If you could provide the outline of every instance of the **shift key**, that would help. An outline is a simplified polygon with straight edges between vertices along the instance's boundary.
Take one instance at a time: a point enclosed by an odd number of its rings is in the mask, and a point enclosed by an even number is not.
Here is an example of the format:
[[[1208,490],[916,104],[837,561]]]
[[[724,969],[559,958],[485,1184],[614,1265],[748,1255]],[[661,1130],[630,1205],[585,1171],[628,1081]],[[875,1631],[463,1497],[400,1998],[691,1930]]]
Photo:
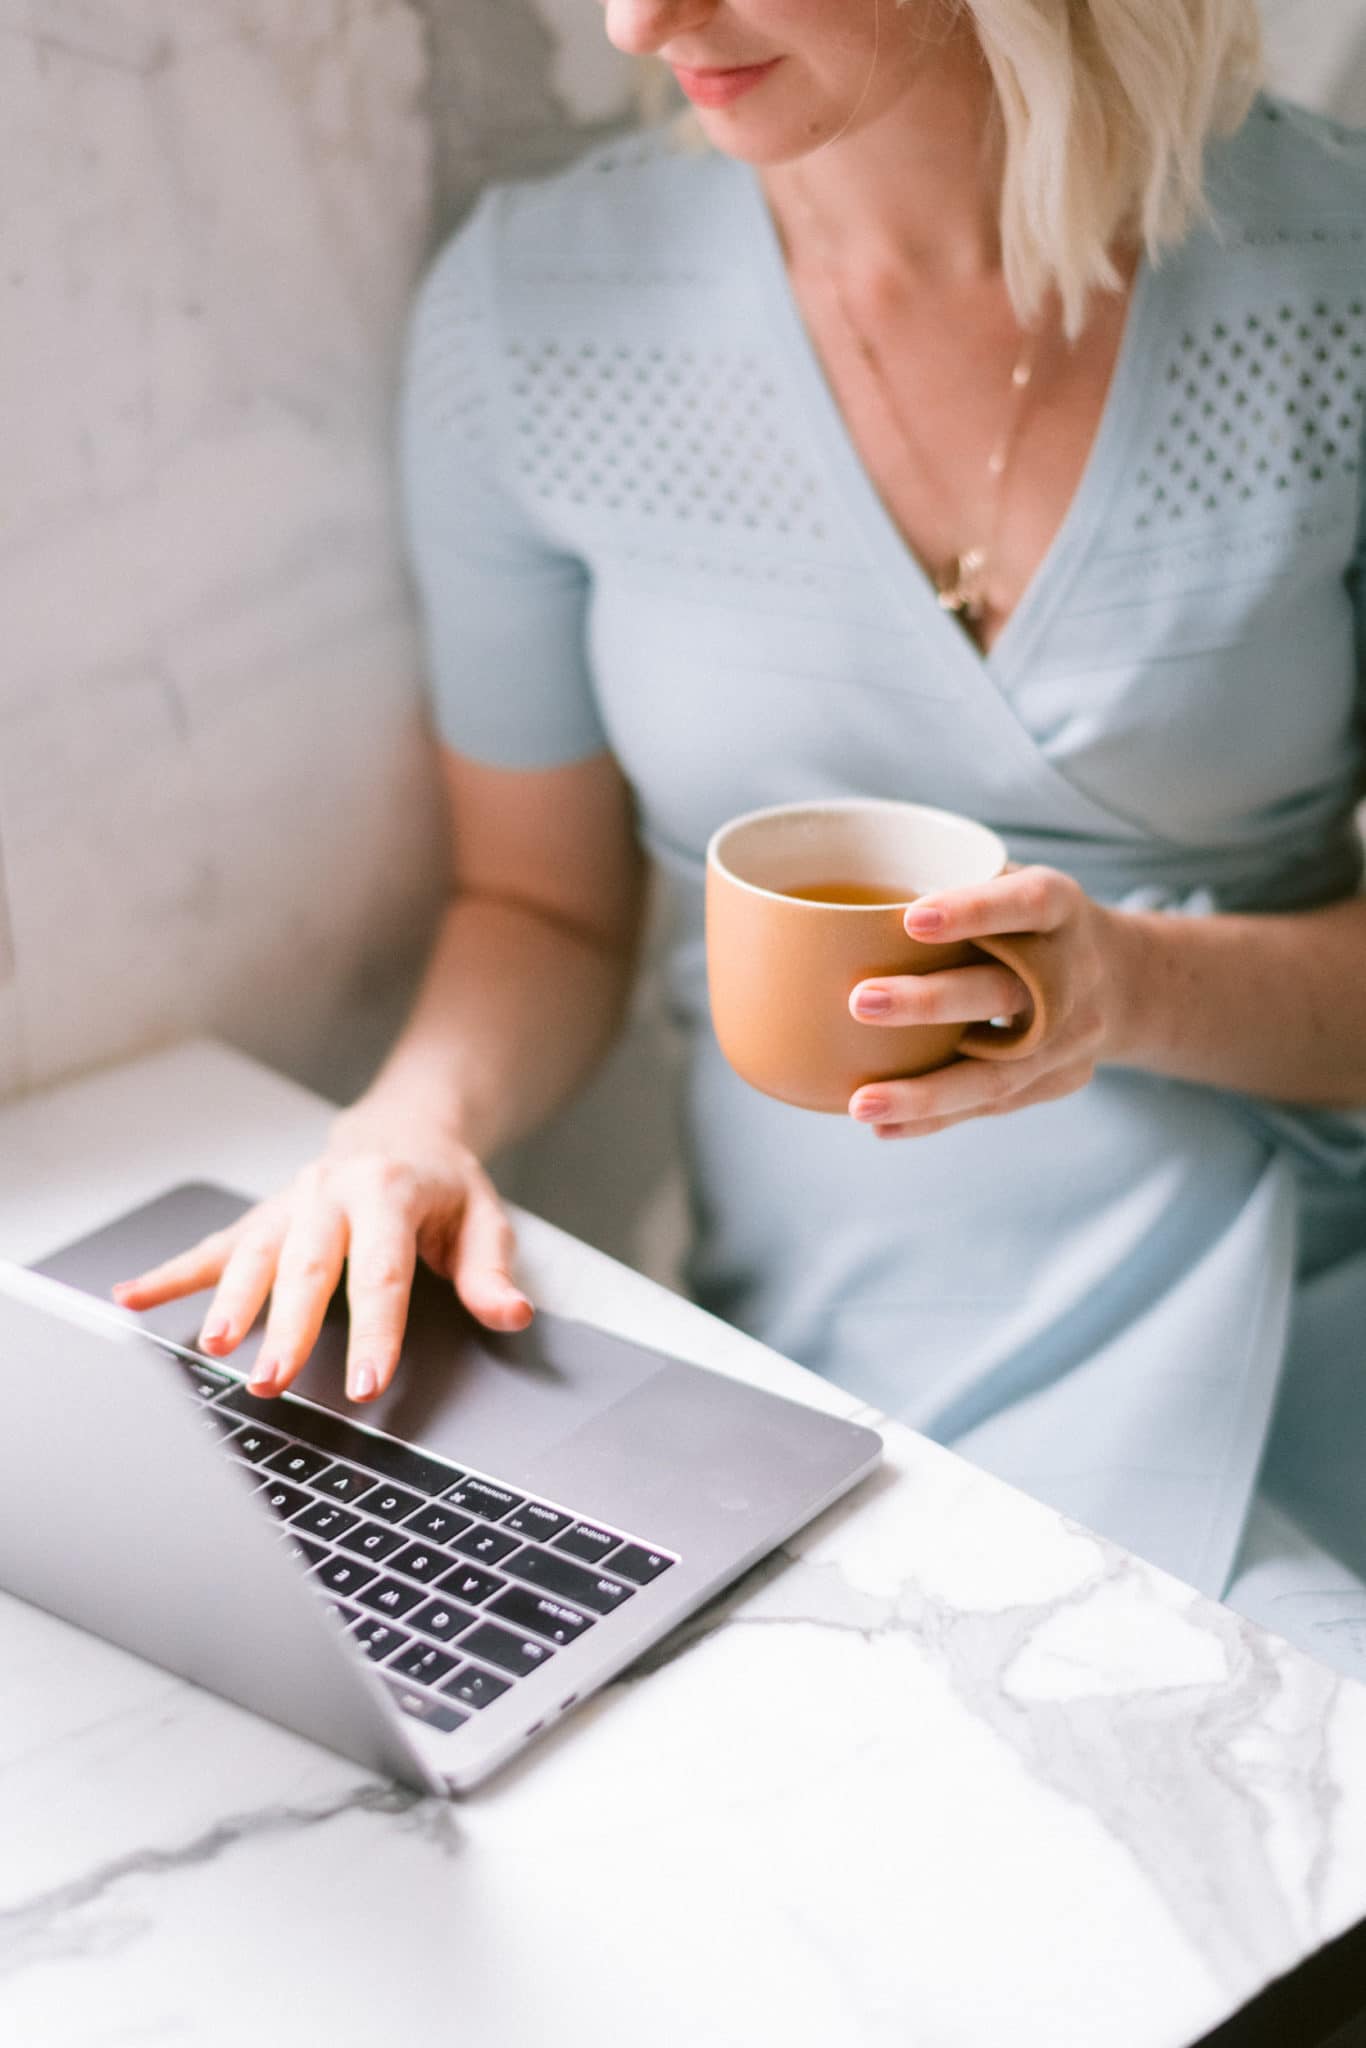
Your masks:
[[[560,1554],[528,1545],[517,1556],[501,1563],[503,1572],[541,1590],[558,1595],[598,1614],[610,1613],[632,1595],[636,1588],[578,1564]]]

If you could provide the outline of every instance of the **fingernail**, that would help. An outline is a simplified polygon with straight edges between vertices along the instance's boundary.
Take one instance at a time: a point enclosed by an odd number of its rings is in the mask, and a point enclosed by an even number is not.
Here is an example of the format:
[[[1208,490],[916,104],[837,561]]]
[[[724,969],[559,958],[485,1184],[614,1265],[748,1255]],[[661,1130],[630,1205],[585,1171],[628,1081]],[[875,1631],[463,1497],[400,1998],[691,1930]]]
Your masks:
[[[226,1318],[217,1318],[205,1324],[200,1337],[200,1345],[204,1347],[222,1342],[229,1336],[230,1326]]]
[[[890,992],[885,989],[876,987],[870,987],[859,990],[854,1004],[856,1012],[859,1016],[870,1017],[886,1015],[892,1010],[892,1000]]]
[[[864,1121],[874,1121],[887,1113],[890,1106],[888,1098],[877,1095],[859,1097],[853,1107],[852,1114],[856,1119]]]
[[[279,1367],[277,1362],[273,1360],[258,1359],[252,1370],[248,1383],[249,1390],[259,1393],[271,1393],[275,1391]]]
[[[372,1365],[366,1363],[353,1368],[348,1381],[348,1396],[354,1401],[364,1401],[373,1397],[378,1387],[378,1374]]]
[[[905,915],[905,926],[909,932],[924,933],[941,930],[945,922],[943,913],[938,910],[917,904],[910,906]]]

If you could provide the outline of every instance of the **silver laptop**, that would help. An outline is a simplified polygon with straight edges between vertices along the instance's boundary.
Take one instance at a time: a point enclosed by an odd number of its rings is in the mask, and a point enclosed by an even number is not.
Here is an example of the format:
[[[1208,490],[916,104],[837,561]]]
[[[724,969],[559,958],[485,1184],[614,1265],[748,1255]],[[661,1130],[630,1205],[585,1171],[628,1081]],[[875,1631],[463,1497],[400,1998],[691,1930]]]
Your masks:
[[[310,1362],[289,1394],[266,1402],[245,1389],[260,1330],[225,1365],[195,1351],[204,1296],[134,1317],[109,1303],[109,1287],[240,1215],[247,1200],[220,1187],[182,1185],[29,1270],[0,1264],[0,1361],[5,1403],[0,1448],[0,1586],[361,1763],[428,1791],[460,1791],[483,1779],[871,1470],[883,1451],[877,1434],[543,1310],[525,1333],[493,1335],[464,1314],[448,1284],[420,1268],[400,1370],[389,1392],[359,1412],[344,1399],[345,1307],[336,1299]]]

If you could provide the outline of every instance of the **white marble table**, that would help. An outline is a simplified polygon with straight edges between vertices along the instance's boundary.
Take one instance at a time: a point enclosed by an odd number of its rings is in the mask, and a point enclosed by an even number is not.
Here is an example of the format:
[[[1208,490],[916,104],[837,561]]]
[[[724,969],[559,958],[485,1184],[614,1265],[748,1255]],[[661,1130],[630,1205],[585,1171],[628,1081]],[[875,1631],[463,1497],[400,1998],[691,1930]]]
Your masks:
[[[400,2037],[485,2048],[769,2048],[1184,2048],[1366,1912],[1366,1694],[907,1431],[888,1430],[889,1467],[655,1660],[582,1710],[499,1779],[459,1804],[426,1803],[16,1601],[0,1596],[0,2040],[17,2048],[100,2048],[130,2042],[356,2048]],[[263,1191],[310,1151],[326,1124],[327,1105],[224,1048],[201,1041],[0,1113],[0,1255],[32,1259],[180,1178],[203,1175]],[[671,1295],[529,1216],[520,1218],[524,1277],[539,1300],[838,1410],[843,1397]]]

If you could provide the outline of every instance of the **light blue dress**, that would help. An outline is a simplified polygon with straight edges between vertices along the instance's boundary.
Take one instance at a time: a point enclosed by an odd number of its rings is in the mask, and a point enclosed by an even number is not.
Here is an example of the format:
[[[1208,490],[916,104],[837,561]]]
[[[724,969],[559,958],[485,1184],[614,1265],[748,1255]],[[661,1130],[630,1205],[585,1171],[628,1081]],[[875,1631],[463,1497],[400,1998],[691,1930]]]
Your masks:
[[[709,1027],[702,922],[704,846],[719,822],[762,804],[851,793],[920,800],[987,819],[1019,860],[1052,863],[1104,901],[1189,914],[1318,906],[1357,889],[1363,865],[1352,813],[1363,785],[1362,429],[1366,398],[1366,141],[1264,100],[1238,136],[1210,148],[1211,219],[1160,267],[1143,266],[1099,439],[1061,533],[989,658],[944,614],[863,470],[796,309],[760,183],[751,168],[653,136],[603,148],[557,179],[492,191],[432,268],[414,319],[402,420],[405,502],[440,733],[454,748],[495,765],[548,767],[610,747],[634,786],[643,838],[672,880],[678,915],[669,986],[691,1047],[685,1138],[694,1206],[691,1284],[705,1305],[997,1473],[1325,1655],[1366,1675],[1366,1114],[1305,1112],[1113,1068],[1068,1100],[887,1147],[849,1121],[793,1110],[749,1090],[726,1067]]]

